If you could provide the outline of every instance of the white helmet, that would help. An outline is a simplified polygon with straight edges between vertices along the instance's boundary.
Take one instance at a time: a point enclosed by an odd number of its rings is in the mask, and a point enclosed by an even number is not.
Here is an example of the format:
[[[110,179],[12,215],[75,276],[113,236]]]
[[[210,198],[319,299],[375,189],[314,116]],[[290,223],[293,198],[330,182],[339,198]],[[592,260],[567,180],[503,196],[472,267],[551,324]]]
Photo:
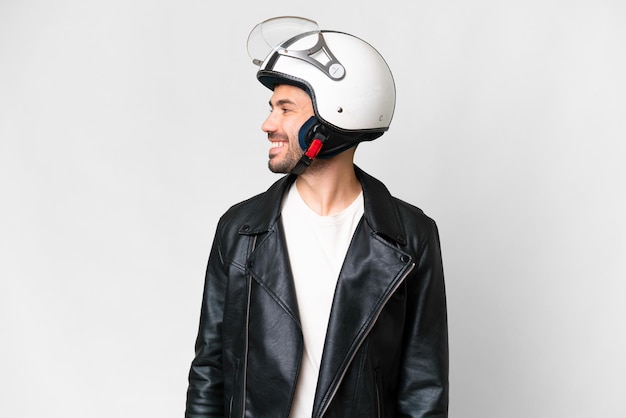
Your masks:
[[[279,84],[295,85],[305,90],[311,97],[316,119],[305,124],[304,129],[310,131],[320,130],[319,125],[328,130],[328,137],[319,156],[332,156],[361,142],[376,139],[389,129],[395,106],[395,85],[391,71],[382,56],[368,43],[352,35],[335,31],[319,30],[317,23],[311,20],[297,17],[278,17],[259,23],[248,36],[248,51],[255,64],[260,65],[256,76],[260,82],[270,89]],[[309,146],[311,133],[301,131],[300,144],[305,151]]]

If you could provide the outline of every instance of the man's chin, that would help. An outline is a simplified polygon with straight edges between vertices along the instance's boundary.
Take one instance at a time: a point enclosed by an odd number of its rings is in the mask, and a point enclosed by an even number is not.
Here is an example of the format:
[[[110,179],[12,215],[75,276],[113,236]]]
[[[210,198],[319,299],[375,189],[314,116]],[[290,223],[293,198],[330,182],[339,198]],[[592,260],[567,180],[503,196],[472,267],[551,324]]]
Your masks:
[[[281,174],[286,174],[290,173],[293,168],[293,166],[288,166],[285,164],[275,164],[270,160],[268,163],[268,168],[272,173]]]
[[[296,165],[298,161],[291,159],[285,160],[281,160],[275,159],[270,157],[268,163],[268,167],[271,172],[279,174],[286,174],[290,173]]]

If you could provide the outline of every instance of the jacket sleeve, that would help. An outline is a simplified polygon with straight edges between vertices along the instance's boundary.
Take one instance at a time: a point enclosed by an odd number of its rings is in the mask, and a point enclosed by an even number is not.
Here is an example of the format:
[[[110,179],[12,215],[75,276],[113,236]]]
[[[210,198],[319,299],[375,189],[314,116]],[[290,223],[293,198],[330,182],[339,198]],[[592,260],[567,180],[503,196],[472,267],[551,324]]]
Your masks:
[[[448,417],[448,384],[449,362],[447,318],[447,311],[443,270],[438,231],[435,223],[431,220],[429,236],[418,252],[415,269],[408,284],[406,335],[398,391],[398,417],[443,418]]]
[[[207,267],[202,302],[199,329],[195,346],[195,355],[190,368],[185,417],[188,418],[224,417],[224,381],[222,367],[222,326],[227,278],[220,250],[219,239],[219,233],[216,233],[211,250]]]

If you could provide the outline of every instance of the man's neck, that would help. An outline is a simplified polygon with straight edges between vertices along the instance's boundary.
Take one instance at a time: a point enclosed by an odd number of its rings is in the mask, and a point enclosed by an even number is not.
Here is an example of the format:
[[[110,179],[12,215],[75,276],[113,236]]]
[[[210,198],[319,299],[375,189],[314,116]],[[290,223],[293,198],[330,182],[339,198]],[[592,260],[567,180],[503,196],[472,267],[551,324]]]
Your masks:
[[[350,149],[328,160],[316,160],[306,171],[297,177],[296,184],[299,193],[306,204],[319,215],[326,216],[340,212],[350,205],[357,198],[361,191],[361,185],[356,176],[353,163],[354,150]]]

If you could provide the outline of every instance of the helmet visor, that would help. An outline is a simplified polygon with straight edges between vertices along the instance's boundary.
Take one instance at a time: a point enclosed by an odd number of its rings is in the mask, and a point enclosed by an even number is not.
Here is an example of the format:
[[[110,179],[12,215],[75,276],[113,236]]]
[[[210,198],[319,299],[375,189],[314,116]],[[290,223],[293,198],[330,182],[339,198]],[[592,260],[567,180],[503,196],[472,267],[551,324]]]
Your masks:
[[[319,31],[319,26],[315,21],[301,17],[287,16],[277,17],[266,20],[256,25],[249,34],[247,42],[247,49],[250,57],[255,65],[261,65],[269,53],[284,42],[300,34],[313,31]]]

